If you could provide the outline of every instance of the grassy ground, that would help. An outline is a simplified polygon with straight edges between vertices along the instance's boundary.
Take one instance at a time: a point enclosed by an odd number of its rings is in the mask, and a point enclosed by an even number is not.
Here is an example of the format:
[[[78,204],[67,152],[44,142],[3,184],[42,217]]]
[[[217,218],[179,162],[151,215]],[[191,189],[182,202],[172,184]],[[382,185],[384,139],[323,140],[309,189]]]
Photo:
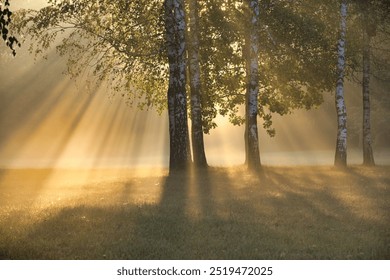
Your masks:
[[[390,167],[367,168],[355,166],[344,170],[337,170],[332,167],[265,167],[260,175],[249,175],[243,167],[231,168],[213,168],[200,174],[167,176],[165,170],[152,170],[148,173],[142,174],[133,170],[1,170],[0,178],[0,259],[390,259]]]

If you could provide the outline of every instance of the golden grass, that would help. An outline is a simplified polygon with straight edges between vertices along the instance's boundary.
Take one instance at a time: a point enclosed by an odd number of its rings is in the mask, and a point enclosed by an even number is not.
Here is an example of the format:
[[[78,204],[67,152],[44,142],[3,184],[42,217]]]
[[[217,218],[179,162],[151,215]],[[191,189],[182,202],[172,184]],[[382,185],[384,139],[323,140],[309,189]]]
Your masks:
[[[89,170],[1,170],[0,177],[0,258],[7,259],[388,259],[390,255],[390,167],[368,168],[356,166],[341,170],[330,167],[264,167],[260,174],[248,174],[243,167],[229,168],[212,168],[187,175],[167,176],[167,170],[146,170],[139,172],[133,169]]]

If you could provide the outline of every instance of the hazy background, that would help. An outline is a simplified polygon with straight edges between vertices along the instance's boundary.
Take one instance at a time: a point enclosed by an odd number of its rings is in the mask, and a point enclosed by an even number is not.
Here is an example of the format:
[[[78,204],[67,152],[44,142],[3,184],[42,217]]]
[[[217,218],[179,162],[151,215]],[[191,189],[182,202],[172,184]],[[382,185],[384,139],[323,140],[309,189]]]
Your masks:
[[[0,53],[0,167],[90,167],[123,166],[168,166],[168,125],[166,111],[160,116],[152,110],[142,112],[126,105],[125,100],[119,95],[113,96],[106,86],[86,82],[80,79],[75,81],[63,74],[66,69],[66,61],[55,53],[50,53],[46,60],[39,57],[34,62],[34,56],[28,53],[26,44],[17,50],[17,55],[14,59],[8,50],[1,44]],[[320,108],[309,111],[298,111],[292,115],[281,117],[275,116],[276,137],[270,138],[262,129],[260,133],[261,163],[271,165],[316,164],[332,164],[336,139],[336,116],[332,94],[325,94],[325,102]],[[227,120],[220,117],[218,121],[218,128],[205,138],[208,161],[212,165],[225,165],[242,164],[244,160],[243,128],[231,126]],[[361,89],[356,85],[349,85],[346,91],[347,107],[349,118],[349,163],[361,163]],[[373,120],[381,119],[380,125],[374,125],[374,150],[377,164],[390,163],[389,143],[390,135],[388,122],[389,108],[377,102],[373,109]],[[38,8],[43,1],[12,1],[11,8]],[[389,94],[386,87],[376,85],[372,95]]]

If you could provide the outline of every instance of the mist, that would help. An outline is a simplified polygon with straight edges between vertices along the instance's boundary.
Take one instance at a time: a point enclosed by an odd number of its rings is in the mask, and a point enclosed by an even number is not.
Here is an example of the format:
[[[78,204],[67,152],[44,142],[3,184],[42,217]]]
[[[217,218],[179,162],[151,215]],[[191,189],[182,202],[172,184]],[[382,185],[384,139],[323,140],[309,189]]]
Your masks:
[[[195,82],[186,81],[186,60],[197,56],[189,47],[186,58],[186,37],[178,30],[185,26],[183,2],[196,19],[196,1],[166,1],[163,9],[157,11],[154,7],[164,1],[53,1],[65,6],[39,12],[31,24],[46,28],[46,19],[60,22],[60,34],[52,41],[43,35],[37,43],[52,43],[49,48],[33,49],[44,54],[34,55],[29,50],[31,37],[10,33],[22,41],[22,47],[15,47],[16,57],[3,41],[0,46],[0,260],[129,260],[171,260],[174,267],[178,260],[387,260],[389,255],[390,149],[390,82],[372,75],[370,85],[370,105],[371,139],[375,162],[363,162],[363,110],[361,77],[345,82],[348,137],[347,149],[342,141],[342,163],[335,156],[337,134],[345,136],[344,106],[335,106],[335,92],[324,92],[323,96],[310,90],[329,89],[333,83],[332,69],[338,64],[326,54],[333,37],[322,47],[323,32],[311,43],[306,40],[315,28],[307,33],[300,27],[311,27],[319,16],[316,5],[332,9],[333,2],[274,1],[281,10],[267,9],[281,38],[289,34],[300,39],[294,52],[295,38],[288,38],[280,53],[257,48],[256,27],[252,25],[248,55],[245,50],[248,44],[241,17],[229,13],[237,7],[241,15],[246,15],[245,1],[197,1],[203,5],[203,48],[203,60],[197,60],[204,76],[194,74],[197,67],[188,67],[188,72]],[[211,8],[217,3],[226,3],[219,12],[230,15],[238,36],[229,45],[218,41],[218,31],[226,25],[206,21],[217,18]],[[204,137],[205,161],[200,130],[213,127],[207,118],[203,124],[200,117],[211,118],[217,109],[228,114],[236,111],[249,122],[245,140],[244,126],[233,126],[227,117],[216,115],[216,128]],[[61,36],[70,30],[61,25],[69,17],[78,23],[79,17],[73,18],[73,11],[82,13],[80,33],[61,43]],[[46,0],[11,1],[12,11],[22,8],[40,9]],[[267,135],[269,110],[285,114],[289,109],[318,106],[309,110],[297,110],[282,116],[272,113],[272,128],[277,134],[273,137]],[[250,50],[265,50],[267,63],[256,66],[261,58],[248,60],[255,52]],[[7,262],[0,262],[0,274],[16,275],[14,270],[10,271]],[[138,98],[157,107],[138,108],[131,97]],[[293,29],[288,30],[287,9],[294,10],[297,4],[299,9],[291,14]],[[256,119],[256,99],[263,105],[258,114],[265,116],[265,129],[261,118]],[[186,86],[192,98],[190,111],[184,104]],[[169,78],[170,115],[162,106],[167,106],[167,82]],[[170,41],[181,41],[180,47],[171,52]],[[196,95],[204,97],[203,107],[196,107]],[[194,131],[186,116],[189,111],[194,117]],[[301,21],[314,10],[314,21]],[[90,37],[89,21],[93,29],[97,26],[97,35]],[[65,50],[63,57],[55,50],[56,43]],[[113,27],[110,16],[125,29]],[[188,29],[190,35],[198,34],[193,24]],[[258,95],[244,95],[245,87],[247,92],[260,90]],[[383,276],[386,269],[368,270]],[[253,8],[265,2],[247,1]],[[194,148],[192,163],[188,147]],[[253,15],[246,24],[258,21]],[[240,267],[233,274],[244,275]],[[7,36],[7,28],[2,28],[3,38]],[[33,27],[28,34],[41,32]],[[71,29],[80,27],[70,21]],[[327,19],[324,24],[332,26],[333,22]],[[321,55],[316,56],[318,42]],[[354,58],[359,59],[360,55],[356,50]],[[35,272],[28,270],[30,279]],[[80,270],[69,267],[68,272]],[[210,26],[217,29],[208,33]]]
[[[53,49],[45,59],[39,56],[35,57],[27,51],[29,44],[23,44],[14,59],[7,48],[1,46],[0,78],[0,166],[5,168],[14,167],[91,167],[168,166],[169,146],[167,112],[158,115],[153,108],[145,111],[129,106],[120,94],[114,94],[106,84],[83,78],[72,80],[64,74],[66,70],[66,59],[58,56]],[[333,164],[337,124],[333,93],[325,93],[323,106],[309,111],[299,110],[288,116],[273,115],[273,126],[276,131],[276,137],[269,137],[262,127],[259,118],[259,131],[261,159],[263,165],[329,165]],[[218,127],[205,136],[205,149],[209,164],[213,166],[227,166],[243,164],[245,159],[244,144],[244,128],[231,125],[226,117],[217,116]],[[361,140],[361,117],[362,113],[361,90],[357,84],[350,83],[346,90],[348,116],[355,118],[349,121],[349,141],[348,162],[352,164],[362,163]],[[382,119],[379,126],[373,124],[375,160],[379,164],[390,164],[390,133],[387,121]],[[45,1],[19,1],[12,4],[14,8],[40,8]],[[380,104],[373,106],[373,120],[388,116],[388,109]],[[383,94],[388,88],[379,86],[373,94]]]
[[[168,166],[169,145],[167,112],[158,115],[153,108],[144,111],[126,104],[126,99],[119,94],[114,95],[107,85],[94,83],[80,79],[72,80],[64,73],[66,69],[66,61],[53,52],[48,55],[47,59],[36,58],[26,51],[27,45],[22,47],[13,59],[6,48],[2,48],[2,58],[0,64],[0,81],[2,85],[0,92],[0,166],[5,167],[95,167]],[[300,110],[288,116],[274,116],[275,137],[270,137],[264,130],[260,130],[260,147],[262,163],[266,165],[308,165],[312,164],[331,165],[333,160],[336,130],[336,124],[333,94],[325,94],[325,101],[323,105],[310,111]],[[226,117],[217,116],[218,127],[205,137],[206,155],[210,164],[218,167],[244,164],[244,128],[231,125]],[[361,106],[359,87],[350,86],[346,93],[350,112],[358,114]],[[359,143],[355,138],[350,139],[349,163],[360,164],[362,160]],[[378,139],[375,151],[376,160],[380,164],[389,163],[388,146]]]

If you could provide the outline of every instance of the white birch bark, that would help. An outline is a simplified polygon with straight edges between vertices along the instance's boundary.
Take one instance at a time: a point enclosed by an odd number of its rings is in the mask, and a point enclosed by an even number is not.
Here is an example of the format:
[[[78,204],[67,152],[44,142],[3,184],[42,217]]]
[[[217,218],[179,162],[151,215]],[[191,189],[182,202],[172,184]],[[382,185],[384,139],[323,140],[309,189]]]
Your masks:
[[[165,0],[164,4],[165,18],[166,41],[167,55],[169,63],[169,81],[167,98],[168,100],[169,129],[170,149],[170,161],[169,166],[174,166],[174,156],[172,155],[175,145],[174,141],[175,139],[175,129],[174,106],[175,102],[174,89],[174,77],[176,72],[175,53],[175,42],[174,19],[172,14],[173,6],[173,0]]]
[[[188,49],[190,82],[191,98],[191,113],[192,125],[191,134],[192,140],[193,160],[196,167],[207,167],[207,162],[204,149],[204,145],[202,121],[201,93],[201,77],[200,66],[199,51],[198,8],[197,0],[189,0],[189,32],[187,37],[189,45]]]
[[[186,67],[185,54],[186,50],[185,39],[185,18],[182,0],[165,0],[164,4],[165,14],[166,45],[169,64],[169,75],[168,104],[170,139],[170,171],[186,169],[190,161],[189,156],[190,154],[188,149],[189,145],[188,132],[186,89]]]
[[[345,64],[345,55],[346,33],[347,25],[346,21],[347,17],[347,0],[341,0],[341,10],[340,33],[340,37],[338,43],[338,51],[337,80],[335,100],[337,115],[337,121],[338,125],[336,147],[335,160],[334,164],[338,166],[346,166],[347,162],[347,115],[345,102],[344,95],[344,86]]]
[[[259,0],[247,0],[248,2],[250,14],[250,21],[249,36],[247,36],[250,42],[246,42],[247,48],[247,81],[246,108],[246,139],[247,143],[246,152],[246,162],[249,169],[255,169],[259,168],[261,164],[260,159],[259,147],[258,128],[257,124],[258,106],[259,82],[259,65],[258,61],[259,51],[259,37],[258,33],[259,17]]]
[[[176,124],[178,125],[180,133],[180,145],[179,152],[183,162],[183,163],[179,165],[183,165],[185,170],[191,162],[191,153],[190,146],[188,125],[187,104],[186,79],[187,64],[186,57],[187,53],[186,32],[187,26],[186,28],[185,9],[184,0],[174,0],[175,8],[176,23],[177,27],[178,43],[178,57],[179,73],[178,90],[177,101],[176,106],[180,112],[177,116],[176,120]]]

